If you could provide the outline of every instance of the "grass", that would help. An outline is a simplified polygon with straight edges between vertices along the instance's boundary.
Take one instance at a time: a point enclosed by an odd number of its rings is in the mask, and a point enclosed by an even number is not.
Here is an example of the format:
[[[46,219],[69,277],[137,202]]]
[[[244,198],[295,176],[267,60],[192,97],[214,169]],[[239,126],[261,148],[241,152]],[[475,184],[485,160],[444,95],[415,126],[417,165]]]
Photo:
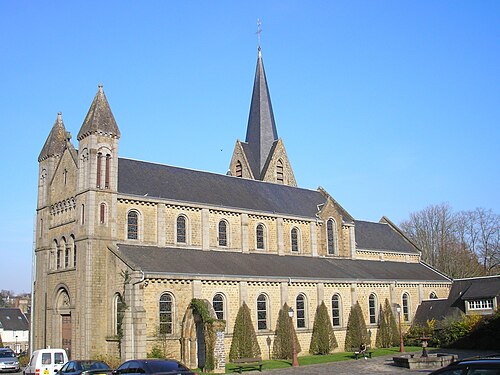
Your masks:
[[[352,352],[340,352],[327,355],[310,355],[298,357],[299,366],[305,366],[309,365],[333,362],[349,360],[354,360],[354,356]],[[291,367],[291,360],[263,360],[263,370]],[[386,348],[377,348],[372,350],[372,357],[375,357],[399,353],[399,345],[398,347]],[[226,366],[226,373],[235,373],[237,367],[229,363]],[[404,348],[408,352],[421,351],[421,346],[410,346]],[[248,370],[253,370],[252,368],[248,368]]]

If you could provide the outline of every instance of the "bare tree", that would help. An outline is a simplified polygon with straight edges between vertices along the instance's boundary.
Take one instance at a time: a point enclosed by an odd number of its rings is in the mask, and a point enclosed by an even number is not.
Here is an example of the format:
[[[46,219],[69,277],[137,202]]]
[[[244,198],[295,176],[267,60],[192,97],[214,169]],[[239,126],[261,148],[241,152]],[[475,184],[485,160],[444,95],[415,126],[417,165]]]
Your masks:
[[[422,260],[430,264],[453,278],[470,277],[498,273],[500,269],[499,238],[499,216],[492,211],[479,208],[472,211],[466,211],[454,213],[448,204],[432,205],[420,211],[410,214],[410,219],[404,222],[400,226],[407,235],[422,251]]]

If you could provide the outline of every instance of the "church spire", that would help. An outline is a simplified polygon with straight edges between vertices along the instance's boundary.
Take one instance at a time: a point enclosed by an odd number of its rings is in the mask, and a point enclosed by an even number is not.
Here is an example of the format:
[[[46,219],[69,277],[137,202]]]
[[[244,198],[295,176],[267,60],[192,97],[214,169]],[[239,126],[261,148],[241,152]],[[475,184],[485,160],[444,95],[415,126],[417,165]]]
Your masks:
[[[274,144],[278,139],[277,131],[265,72],[262,57],[261,50],[259,44],[258,52],[258,56],[251,103],[245,143],[246,141],[253,157],[253,162],[251,168],[255,177],[259,178],[263,171]]]
[[[38,161],[41,161],[53,156],[61,156],[64,150],[66,145],[66,141],[68,136],[63,122],[61,112],[59,112],[57,116],[56,120],[53,126],[39,155]]]
[[[79,141],[87,136],[91,134],[98,133],[116,138],[120,138],[120,132],[103,90],[103,86],[101,83],[98,87],[98,91],[94,98],[90,108],[79,132],[77,138]]]

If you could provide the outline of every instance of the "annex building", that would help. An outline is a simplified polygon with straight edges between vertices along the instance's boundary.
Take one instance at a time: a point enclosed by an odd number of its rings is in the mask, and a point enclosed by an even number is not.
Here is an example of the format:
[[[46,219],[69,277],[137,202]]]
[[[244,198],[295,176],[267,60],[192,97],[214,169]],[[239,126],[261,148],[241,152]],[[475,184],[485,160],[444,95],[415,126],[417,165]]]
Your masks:
[[[377,330],[378,310],[386,299],[401,306],[404,324],[410,325],[419,303],[431,296],[447,298],[451,284],[447,277],[421,262],[420,252],[389,219],[383,217],[378,223],[354,219],[325,189],[309,190],[298,187],[282,140],[278,136],[261,53],[259,49],[245,142],[237,140],[227,176],[120,157],[118,148],[121,134],[101,85],[73,144],[59,113],[38,158],[39,166],[36,242],[36,279],[34,287],[34,349],[50,346],[67,348],[72,358],[90,358],[100,355],[121,356],[122,360],[145,357],[155,346],[165,348],[168,355],[183,360],[188,366],[195,367],[204,363],[203,336],[199,318],[189,306],[193,298],[205,300],[213,315],[227,323],[217,335],[218,360],[221,368],[229,351],[236,314],[243,301],[249,306],[263,357],[268,357],[268,342],[272,342],[279,309],[286,303],[295,309],[294,322],[303,352],[308,350],[316,308],[323,300],[329,309],[337,340],[342,351],[350,307],[359,300],[374,344]]]

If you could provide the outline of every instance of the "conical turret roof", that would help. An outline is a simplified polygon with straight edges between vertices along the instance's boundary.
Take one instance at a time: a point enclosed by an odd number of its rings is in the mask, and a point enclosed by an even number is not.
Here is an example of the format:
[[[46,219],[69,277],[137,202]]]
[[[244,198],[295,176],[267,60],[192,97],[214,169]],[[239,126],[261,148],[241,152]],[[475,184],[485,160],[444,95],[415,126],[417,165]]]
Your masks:
[[[258,48],[258,57],[252,97],[245,141],[248,145],[245,151],[250,150],[252,156],[247,155],[249,160],[252,165],[250,166],[255,177],[259,178],[266,165],[266,162],[275,142],[278,140],[277,130],[276,126],[266,77],[260,47]]]
[[[38,160],[40,162],[50,157],[54,156],[58,156],[62,155],[66,145],[67,134],[62,118],[61,112],[59,112],[55,122],[39,155]]]
[[[91,134],[96,133],[104,134],[118,138],[120,137],[120,132],[103,90],[103,86],[99,85],[98,91],[91,105],[86,117],[78,134],[77,138],[79,141],[83,138]]]

